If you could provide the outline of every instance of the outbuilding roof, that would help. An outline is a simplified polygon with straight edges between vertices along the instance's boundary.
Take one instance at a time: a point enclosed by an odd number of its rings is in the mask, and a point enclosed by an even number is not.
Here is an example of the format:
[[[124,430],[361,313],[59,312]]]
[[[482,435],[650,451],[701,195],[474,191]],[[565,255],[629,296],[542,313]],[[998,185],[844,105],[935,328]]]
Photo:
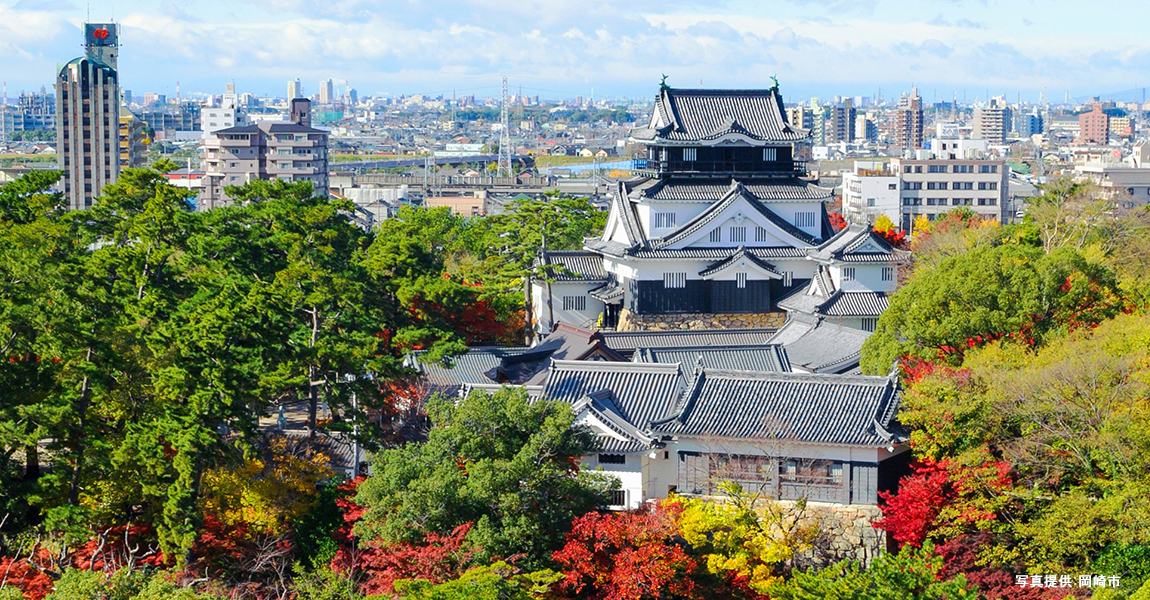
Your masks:
[[[843,373],[852,370],[859,364],[862,345],[871,334],[865,331],[827,322],[820,319],[808,320],[792,319],[770,340],[774,344],[782,344],[786,350],[788,359],[792,366],[813,372],[830,373]]]
[[[623,355],[630,355],[638,348],[700,347],[707,346],[742,346],[767,344],[777,330],[764,328],[762,329],[721,329],[699,330],[655,331],[602,332],[604,344]]]
[[[562,268],[550,268],[546,270],[546,277],[555,282],[578,281],[594,282],[607,280],[607,275],[604,269],[602,256],[596,253],[588,251],[548,251],[536,262],[543,265],[555,265]]]
[[[815,311],[818,314],[835,317],[878,317],[889,307],[889,298],[886,293],[865,291],[847,291],[839,290],[828,299],[817,307]]]
[[[554,360],[543,392],[545,398],[575,404],[589,394],[598,392],[609,391],[617,413],[635,427],[642,428],[649,422],[666,416],[676,401],[684,392],[688,383],[679,363],[665,364],[621,362]]]
[[[909,256],[909,252],[897,249],[866,225],[855,224],[845,228],[817,247],[810,249],[809,254],[812,258],[821,262],[837,261],[846,262],[876,262],[883,263],[895,260],[903,260]]]
[[[763,345],[680,347],[650,348],[637,348],[633,356],[633,362],[658,363],[677,363],[683,366],[685,372],[700,366],[707,369],[725,369],[768,372],[790,372],[790,365],[787,353],[781,344]]]
[[[786,373],[761,373],[703,369],[695,379],[693,386],[674,416],[651,424],[653,432],[664,434],[749,440],[877,446],[906,440],[905,435],[894,419],[900,398],[896,378],[880,377]]]

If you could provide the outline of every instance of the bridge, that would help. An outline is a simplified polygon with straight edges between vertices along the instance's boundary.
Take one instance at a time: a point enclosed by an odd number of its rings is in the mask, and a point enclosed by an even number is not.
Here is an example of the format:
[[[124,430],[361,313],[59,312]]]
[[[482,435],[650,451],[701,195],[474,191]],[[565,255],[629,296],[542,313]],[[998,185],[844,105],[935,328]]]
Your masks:
[[[370,169],[384,169],[402,167],[421,167],[425,165],[427,159],[423,157],[413,158],[378,160],[366,160],[330,162],[331,170],[336,171],[356,171]],[[437,156],[430,159],[435,166],[453,166],[467,164],[479,165],[485,168],[487,164],[498,162],[498,156],[494,154],[483,154],[467,156]],[[511,157],[513,163],[519,162],[527,168],[534,168],[534,157],[527,155],[516,155]]]

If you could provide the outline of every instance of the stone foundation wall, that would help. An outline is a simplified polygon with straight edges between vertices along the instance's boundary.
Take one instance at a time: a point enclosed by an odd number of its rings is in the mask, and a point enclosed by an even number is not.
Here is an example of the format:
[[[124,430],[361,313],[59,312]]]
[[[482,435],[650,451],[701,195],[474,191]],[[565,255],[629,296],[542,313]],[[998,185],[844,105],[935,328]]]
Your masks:
[[[722,314],[698,313],[636,314],[627,309],[622,309],[616,331],[659,331],[682,330],[723,329],[779,329],[785,324],[786,314],[781,312],[769,313]]]
[[[806,508],[807,518],[819,521],[822,533],[819,540],[815,545],[820,556],[813,557],[817,563],[847,559],[859,561],[868,566],[871,561],[885,552],[887,541],[886,532],[871,525],[881,517],[881,511],[877,506],[832,504],[809,502]]]

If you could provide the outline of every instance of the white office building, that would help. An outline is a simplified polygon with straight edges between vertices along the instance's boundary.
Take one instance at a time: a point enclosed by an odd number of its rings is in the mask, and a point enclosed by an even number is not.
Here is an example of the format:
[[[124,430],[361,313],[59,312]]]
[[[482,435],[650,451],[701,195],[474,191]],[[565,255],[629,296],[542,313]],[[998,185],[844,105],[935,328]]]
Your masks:
[[[873,224],[879,215],[886,215],[897,227],[900,222],[901,208],[900,179],[898,174],[888,169],[886,165],[880,161],[855,161],[853,171],[843,173],[842,211],[844,216],[849,223]]]

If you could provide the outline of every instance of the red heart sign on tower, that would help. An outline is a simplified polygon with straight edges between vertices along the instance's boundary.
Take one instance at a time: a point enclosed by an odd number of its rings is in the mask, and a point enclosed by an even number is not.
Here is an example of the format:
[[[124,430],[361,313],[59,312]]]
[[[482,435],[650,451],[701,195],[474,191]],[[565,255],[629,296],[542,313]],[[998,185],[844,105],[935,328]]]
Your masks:
[[[101,28],[103,29],[98,29],[93,31],[93,37],[97,39],[104,39],[108,37],[109,33],[107,29]]]

